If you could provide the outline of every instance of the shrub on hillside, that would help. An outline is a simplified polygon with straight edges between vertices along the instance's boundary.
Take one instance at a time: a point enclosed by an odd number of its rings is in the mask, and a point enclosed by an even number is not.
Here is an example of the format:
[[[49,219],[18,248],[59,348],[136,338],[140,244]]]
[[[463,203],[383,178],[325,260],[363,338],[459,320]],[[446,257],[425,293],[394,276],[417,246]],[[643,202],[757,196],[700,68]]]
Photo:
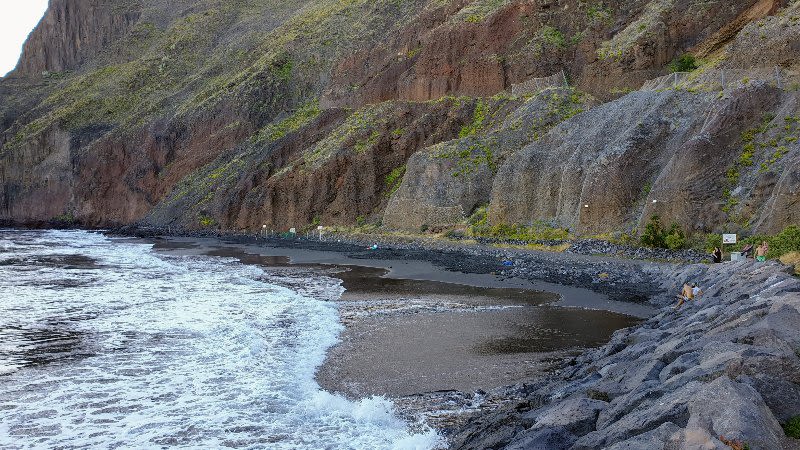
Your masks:
[[[687,241],[686,237],[683,231],[677,224],[673,223],[670,229],[666,234],[664,238],[664,242],[667,248],[674,250],[685,248]]]
[[[653,215],[647,224],[640,238],[641,244],[644,246],[658,248],[664,248],[666,245],[664,239],[664,234],[659,215]]]
[[[544,241],[555,240],[560,241],[572,239],[568,229],[561,228],[553,226],[545,222],[535,222],[529,226],[525,226],[518,224],[506,224],[502,223],[493,225],[488,225],[486,210],[480,207],[473,216],[469,219],[470,227],[470,232],[471,236],[492,238],[500,240],[527,241]]]
[[[713,251],[714,248],[722,248],[722,235],[718,233],[709,233],[704,235],[699,235],[693,236],[693,242],[692,248],[709,252]]]
[[[664,228],[658,215],[654,215],[650,219],[645,228],[639,240],[643,246],[657,248],[666,248],[675,250],[685,248],[687,241],[685,234],[679,225],[674,222],[668,230]]]
[[[698,66],[696,58],[692,54],[686,53],[675,59],[670,63],[668,67],[671,73],[682,72],[690,72],[696,70]]]
[[[779,253],[779,256],[795,251],[800,251],[800,228],[796,225],[791,225],[787,227],[774,237],[770,243],[771,249]]]

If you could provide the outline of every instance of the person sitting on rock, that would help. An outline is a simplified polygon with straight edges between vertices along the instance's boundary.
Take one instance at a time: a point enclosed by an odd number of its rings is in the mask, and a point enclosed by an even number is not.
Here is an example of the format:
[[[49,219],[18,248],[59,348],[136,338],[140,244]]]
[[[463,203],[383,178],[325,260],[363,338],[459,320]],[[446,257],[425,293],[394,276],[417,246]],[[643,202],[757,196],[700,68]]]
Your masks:
[[[680,300],[678,304],[675,308],[677,311],[685,302],[689,301],[694,300],[697,296],[702,295],[702,290],[698,287],[697,283],[684,283],[681,293],[677,296]]]
[[[715,247],[711,255],[714,263],[721,263],[722,259],[722,253],[719,247]]]
[[[692,289],[693,299],[696,298],[697,298],[703,294],[703,292],[699,286],[698,287],[697,283],[692,283]]]

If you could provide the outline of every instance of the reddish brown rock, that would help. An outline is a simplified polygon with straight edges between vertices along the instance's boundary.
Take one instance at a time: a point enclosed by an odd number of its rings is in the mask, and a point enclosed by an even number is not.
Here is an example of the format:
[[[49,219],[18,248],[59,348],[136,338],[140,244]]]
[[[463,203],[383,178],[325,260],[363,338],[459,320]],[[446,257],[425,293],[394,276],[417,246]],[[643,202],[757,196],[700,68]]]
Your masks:
[[[256,230],[265,225],[272,229],[286,230],[292,227],[301,228],[315,221],[328,225],[353,224],[359,216],[373,221],[378,219],[393,187],[386,178],[394,170],[403,167],[409,157],[421,148],[456,136],[458,132],[472,117],[471,105],[453,100],[439,102],[421,103],[400,102],[365,108],[350,116],[344,110],[327,110],[307,126],[276,141],[245,145],[219,158],[194,174],[152,211],[147,220],[152,223],[178,225],[191,228],[200,227],[200,218],[207,218],[224,229]]]
[[[100,52],[129,31],[139,18],[140,12],[133,1],[119,6],[103,0],[51,0],[46,14],[25,43],[19,63],[11,76],[35,77],[41,76],[43,72],[61,72],[74,69]]]
[[[344,43],[304,33],[275,53],[271,42],[242,42],[268,33],[312,6],[339,5],[307,2],[301,10],[263,10],[272,20],[255,20],[251,10],[217,9],[210,3],[162,14],[170,5],[154,0],[112,6],[102,1],[53,0],[48,14],[29,40],[15,78],[0,80],[0,144],[0,219],[27,222],[69,216],[86,225],[104,226],[134,222],[247,229],[270,223],[277,228],[319,221],[350,225],[361,217],[379,220],[387,203],[387,177],[421,149],[455,138],[472,120],[474,99],[433,101],[446,95],[490,96],[528,79],[562,73],[574,85],[603,99],[615,98],[668,70],[664,65],[687,50],[720,58],[718,68],[766,71],[776,63],[789,75],[781,89],[791,91],[797,47],[797,4],[771,17],[785,0],[749,0],[699,4],[693,1],[604,2],[601,7],[577,0],[537,2],[517,0],[488,7],[486,2],[374,3],[366,10],[397,27],[374,28]],[[792,94],[771,89],[759,74],[751,96],[704,93],[639,93],[605,108],[624,108],[609,115],[573,117],[518,157],[513,175],[485,172],[475,184],[444,183],[443,195],[421,203],[457,210],[456,219],[492,197],[493,221],[555,220],[586,232],[637,226],[654,211],[689,228],[704,230],[747,220],[752,229],[773,231],[797,220],[798,165],[794,141],[758,153],[759,160],[731,186],[697,168],[709,159],[724,172],[733,167],[742,150],[737,136],[759,122],[761,113],[794,114]],[[302,123],[267,144],[255,144],[256,130],[289,117],[296,108],[319,98],[320,113],[313,121]],[[425,179],[407,190],[421,192],[452,169],[437,158],[426,168],[423,156],[416,158],[406,184]],[[93,87],[92,71],[106,64],[115,75],[88,90],[91,99],[56,95],[82,84]],[[139,27],[156,42],[165,34],[178,41],[148,49],[124,45]],[[365,25],[356,14],[333,14],[332,24]],[[235,58],[244,70],[229,74],[222,65]],[[353,124],[353,112],[372,114],[368,123]],[[190,23],[202,23],[207,35],[192,35]],[[407,195],[405,206],[416,206],[421,195]],[[726,189],[738,200],[724,210]],[[102,108],[99,113],[71,109],[73,102],[87,109]],[[215,46],[232,51],[215,60]],[[705,66],[699,80],[715,75]],[[69,72],[41,78],[42,71]],[[655,202],[662,197],[673,199],[673,204]],[[107,90],[115,102],[102,102]],[[649,183],[653,198],[642,194]],[[166,80],[167,65],[176,71]],[[422,215],[407,223],[424,223]],[[697,81],[692,90],[707,89]]]

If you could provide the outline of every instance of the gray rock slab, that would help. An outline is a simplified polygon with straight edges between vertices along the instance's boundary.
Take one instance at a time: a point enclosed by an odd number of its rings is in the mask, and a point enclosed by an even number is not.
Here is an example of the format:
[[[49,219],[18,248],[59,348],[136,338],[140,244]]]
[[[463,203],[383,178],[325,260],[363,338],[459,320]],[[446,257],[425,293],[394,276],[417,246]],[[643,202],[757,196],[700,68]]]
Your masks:
[[[529,430],[521,433],[515,441],[505,447],[505,450],[567,450],[572,446],[576,439],[576,437],[566,429],[562,427],[548,427]]]
[[[729,439],[736,439],[748,444],[754,450],[780,449],[785,438],[784,431],[756,390],[747,384],[737,382],[725,377],[721,377],[696,390],[689,404],[689,427],[695,427],[707,430],[715,437],[724,436]]]
[[[793,417],[800,416],[800,385],[780,378],[760,374],[752,377],[746,376],[739,377],[737,381],[747,384],[754,388],[761,396],[767,406],[779,422],[784,423]]]
[[[535,424],[532,428],[553,428],[562,427],[572,433],[578,435],[583,435],[595,430],[595,426],[599,413],[608,406],[607,402],[585,398],[573,398],[551,405],[533,413],[529,416],[535,420]]]

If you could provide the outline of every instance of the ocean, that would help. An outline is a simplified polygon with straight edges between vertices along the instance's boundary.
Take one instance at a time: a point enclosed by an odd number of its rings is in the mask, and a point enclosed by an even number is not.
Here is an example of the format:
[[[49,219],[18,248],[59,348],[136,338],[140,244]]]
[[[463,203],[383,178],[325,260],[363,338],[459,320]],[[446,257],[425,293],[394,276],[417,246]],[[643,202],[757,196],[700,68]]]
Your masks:
[[[442,441],[434,431],[418,423],[407,423],[396,416],[392,402],[380,396],[354,402],[322,390],[313,377],[343,329],[334,300],[342,291],[340,280],[310,274],[302,294],[283,287],[264,269],[223,257],[178,255],[154,251],[151,244],[130,239],[113,239],[99,233],[79,231],[34,231],[0,230],[0,447],[7,449],[40,448],[168,448],[365,449],[429,449]]]

